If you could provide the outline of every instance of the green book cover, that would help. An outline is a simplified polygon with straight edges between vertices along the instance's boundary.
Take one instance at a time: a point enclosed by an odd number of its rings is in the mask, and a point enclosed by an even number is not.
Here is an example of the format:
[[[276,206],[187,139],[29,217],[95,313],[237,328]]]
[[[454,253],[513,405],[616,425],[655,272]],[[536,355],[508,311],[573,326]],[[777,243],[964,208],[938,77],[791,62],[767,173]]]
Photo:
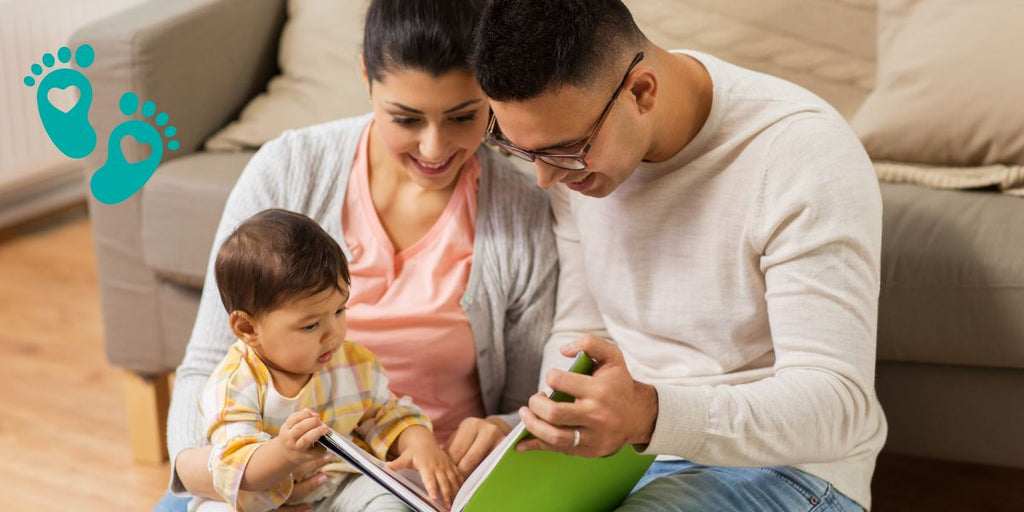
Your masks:
[[[468,478],[456,496],[451,509],[429,499],[417,472],[408,470],[396,472],[337,432],[332,431],[320,439],[321,444],[419,512],[519,512],[525,510],[548,510],[562,512],[600,512],[614,509],[629,493],[654,460],[654,455],[639,455],[630,444],[609,457],[587,458],[546,451],[517,452],[515,446],[530,435],[521,422]],[[586,374],[593,372],[593,361],[583,353],[579,353],[569,371]],[[555,391],[550,396],[555,401],[572,402],[575,398]]]
[[[529,435],[522,424],[509,435],[514,441],[508,444],[504,443],[495,450],[495,455],[504,453],[485,475],[462,510],[466,512],[492,512],[536,510],[595,512],[614,509],[625,498],[654,460],[654,455],[640,455],[629,444],[616,453],[602,458],[588,458],[547,451],[517,452],[514,446]],[[588,374],[593,371],[593,360],[580,352],[569,371]],[[555,391],[551,396],[554,401],[573,402],[574,397]],[[485,460],[477,471],[483,471],[489,460]],[[467,481],[466,487],[471,485],[475,472]]]

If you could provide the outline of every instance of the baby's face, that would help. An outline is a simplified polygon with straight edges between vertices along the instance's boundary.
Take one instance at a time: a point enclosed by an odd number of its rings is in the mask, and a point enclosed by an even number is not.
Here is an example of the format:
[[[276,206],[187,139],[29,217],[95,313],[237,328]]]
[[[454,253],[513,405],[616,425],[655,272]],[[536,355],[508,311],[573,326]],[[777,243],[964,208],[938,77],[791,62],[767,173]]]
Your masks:
[[[345,312],[348,298],[348,286],[339,278],[340,291],[332,287],[315,295],[291,300],[266,314],[257,321],[258,353],[264,360],[284,371],[297,375],[312,374],[330,362],[335,352],[345,340],[347,329]]]

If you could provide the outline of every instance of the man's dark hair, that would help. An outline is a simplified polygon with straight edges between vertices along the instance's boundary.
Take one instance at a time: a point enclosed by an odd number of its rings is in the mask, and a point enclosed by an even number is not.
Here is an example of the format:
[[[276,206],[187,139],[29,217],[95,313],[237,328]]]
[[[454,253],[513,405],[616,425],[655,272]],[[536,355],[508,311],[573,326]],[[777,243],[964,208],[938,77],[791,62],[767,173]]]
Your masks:
[[[241,224],[223,243],[217,254],[214,271],[222,302],[229,313],[239,309],[257,318],[289,300],[308,297],[331,288],[344,292],[338,285],[339,275],[347,285],[351,282],[346,259],[338,243],[315,222],[306,216],[279,209],[269,209],[255,215]]]
[[[455,69],[469,70],[469,55],[472,48],[474,27],[481,11],[484,0],[373,0],[368,8],[364,30],[363,57],[368,77],[373,81],[381,82],[387,71],[411,69],[423,71],[436,77]]]
[[[549,89],[570,85],[583,88],[608,75],[622,73],[633,54],[642,50],[646,40],[626,6],[619,0],[491,0],[484,9],[476,31],[472,62],[476,76],[485,94],[496,101],[520,101],[535,97]],[[620,63],[623,69],[610,70]]]

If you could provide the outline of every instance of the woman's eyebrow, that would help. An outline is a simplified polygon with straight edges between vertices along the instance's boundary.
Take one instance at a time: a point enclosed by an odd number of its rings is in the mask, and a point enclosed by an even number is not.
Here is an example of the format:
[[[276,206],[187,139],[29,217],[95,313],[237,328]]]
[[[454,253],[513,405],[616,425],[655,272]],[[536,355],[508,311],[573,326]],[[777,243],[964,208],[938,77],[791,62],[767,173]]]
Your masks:
[[[444,111],[443,114],[448,114],[478,103],[482,101],[482,98],[478,98],[472,100],[466,101]],[[386,101],[386,103],[397,107],[410,113],[422,115],[424,114],[424,112],[398,102]]]
[[[448,114],[462,109],[466,107],[471,105],[476,104],[482,101],[482,98],[479,98],[471,100],[462,103],[446,110],[443,114]]]
[[[387,101],[386,103],[397,107],[402,110],[404,110],[411,113],[423,115],[423,111],[404,105],[400,103],[396,102]]]

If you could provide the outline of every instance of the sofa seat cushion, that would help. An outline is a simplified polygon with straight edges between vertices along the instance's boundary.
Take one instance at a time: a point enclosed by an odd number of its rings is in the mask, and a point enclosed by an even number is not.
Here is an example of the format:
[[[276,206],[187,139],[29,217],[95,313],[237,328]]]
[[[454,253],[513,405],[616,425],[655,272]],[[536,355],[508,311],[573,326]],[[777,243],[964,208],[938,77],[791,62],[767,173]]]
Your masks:
[[[882,184],[883,214],[882,275],[878,332],[878,360],[1013,368],[1024,368],[1024,199],[992,193],[938,190],[907,184]]]
[[[143,253],[146,264],[160,276],[175,283],[197,289],[202,287],[211,248],[226,200],[236,181],[254,152],[201,152],[167,162],[161,166],[143,190],[142,221]]]

